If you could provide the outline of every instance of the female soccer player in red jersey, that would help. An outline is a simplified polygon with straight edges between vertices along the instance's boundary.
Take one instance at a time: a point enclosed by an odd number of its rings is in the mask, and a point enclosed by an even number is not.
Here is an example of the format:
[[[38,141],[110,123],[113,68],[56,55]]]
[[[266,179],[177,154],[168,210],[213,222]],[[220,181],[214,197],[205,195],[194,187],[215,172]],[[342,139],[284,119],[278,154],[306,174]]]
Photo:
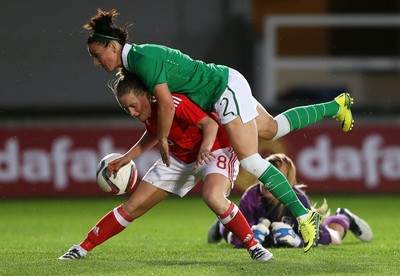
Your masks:
[[[92,229],[85,240],[69,249],[60,259],[64,260],[80,258],[84,256],[95,247],[122,231],[135,219],[139,217],[172,193],[182,197],[194,187],[199,181],[203,179],[203,199],[208,206],[217,216],[220,222],[243,242],[243,246],[247,248],[251,257],[255,260],[267,261],[273,258],[272,254],[260,245],[254,237],[251,229],[236,205],[227,198],[239,170],[239,163],[235,154],[230,146],[225,131],[211,113],[207,114],[183,95],[172,94],[175,110],[173,121],[167,139],[170,146],[170,163],[168,167],[161,159],[154,164],[145,175],[127,202],[117,207],[104,216]],[[117,81],[113,90],[119,103],[127,113],[146,124],[147,130],[138,142],[126,153],[120,158],[112,162],[108,166],[110,174],[116,173],[116,169],[127,163],[157,144],[157,119],[157,103],[154,98],[137,77],[132,74],[128,73]]]
[[[167,139],[172,123],[175,110],[172,93],[184,94],[203,110],[216,112],[225,128],[230,142],[240,162],[241,167],[259,179],[269,191],[293,212],[300,223],[300,229],[305,240],[304,252],[308,251],[317,240],[320,217],[318,213],[311,211],[304,207],[283,175],[273,166],[258,154],[258,136],[267,139],[277,139],[290,132],[321,120],[323,117],[333,116],[341,122],[344,131],[349,131],[353,125],[351,110],[352,99],[349,94],[344,93],[330,102],[291,109],[273,119],[258,103],[253,97],[248,82],[239,72],[224,65],[209,64],[193,59],[177,50],[159,45],[149,44],[139,45],[127,43],[128,31],[114,24],[114,19],[118,14],[116,10],[104,11],[98,9],[97,15],[91,18],[84,27],[90,34],[87,42],[87,46],[95,64],[110,72],[123,68],[133,73],[141,79],[158,101],[158,123],[157,138],[160,152],[163,162],[168,166],[170,165],[169,150]]]

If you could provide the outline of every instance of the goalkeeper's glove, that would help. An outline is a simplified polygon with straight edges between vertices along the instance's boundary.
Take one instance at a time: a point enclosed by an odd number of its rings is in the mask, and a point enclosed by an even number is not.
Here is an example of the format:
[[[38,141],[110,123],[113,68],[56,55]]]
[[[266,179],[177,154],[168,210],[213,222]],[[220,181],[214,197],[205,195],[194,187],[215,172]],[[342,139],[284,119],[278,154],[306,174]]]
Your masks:
[[[281,244],[293,247],[298,247],[300,246],[302,242],[301,238],[297,235],[291,226],[282,222],[273,222],[271,226],[272,230],[272,234],[274,238],[275,243],[277,244]]]
[[[265,239],[270,233],[269,227],[270,225],[270,221],[267,219],[263,219],[257,224],[252,226],[251,228],[254,235],[254,237],[259,243],[263,243]]]

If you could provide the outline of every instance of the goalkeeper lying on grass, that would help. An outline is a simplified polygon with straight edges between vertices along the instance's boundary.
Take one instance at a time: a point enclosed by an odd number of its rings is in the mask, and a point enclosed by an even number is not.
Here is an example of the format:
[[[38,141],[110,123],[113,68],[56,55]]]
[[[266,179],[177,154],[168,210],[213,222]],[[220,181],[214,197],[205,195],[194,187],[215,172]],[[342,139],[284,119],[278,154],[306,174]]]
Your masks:
[[[265,189],[260,183],[256,183],[247,189],[240,201],[239,208],[252,228],[255,238],[266,247],[303,247],[303,241],[298,230],[298,224],[294,215]],[[273,154],[266,159],[284,174],[295,191],[298,197],[305,207],[309,209],[314,209],[324,216],[324,222],[320,225],[319,232],[319,238],[317,244],[324,245],[337,245],[341,244],[349,229],[361,241],[368,242],[372,240],[372,232],[368,224],[360,218],[344,208],[338,208],[335,215],[329,216],[330,212],[326,200],[318,209],[311,205],[309,199],[301,189],[306,185],[298,185],[296,179],[296,168],[292,160],[284,154]],[[230,244],[237,248],[243,247],[242,243],[233,234],[217,221],[211,227],[208,233],[208,243],[217,243],[223,238]]]

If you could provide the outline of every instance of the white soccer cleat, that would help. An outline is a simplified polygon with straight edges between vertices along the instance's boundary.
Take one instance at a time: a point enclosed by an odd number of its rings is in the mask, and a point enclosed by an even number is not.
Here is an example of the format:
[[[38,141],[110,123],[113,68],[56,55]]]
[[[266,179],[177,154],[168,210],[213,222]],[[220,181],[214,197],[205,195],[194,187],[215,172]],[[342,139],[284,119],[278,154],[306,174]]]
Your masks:
[[[250,248],[248,251],[252,259],[258,261],[265,261],[272,260],[273,258],[273,254],[266,249],[260,244],[258,243]]]
[[[64,254],[57,259],[62,260],[66,260],[77,259],[85,257],[87,253],[87,251],[82,248],[82,247],[78,245],[74,245]]]
[[[367,222],[366,222],[362,219],[349,211],[348,209],[344,208],[338,208],[336,212],[337,215],[340,214],[344,215],[348,217],[350,222],[349,229],[352,233],[353,232],[356,237],[362,241],[366,242],[370,242],[373,238],[373,234],[371,229]]]

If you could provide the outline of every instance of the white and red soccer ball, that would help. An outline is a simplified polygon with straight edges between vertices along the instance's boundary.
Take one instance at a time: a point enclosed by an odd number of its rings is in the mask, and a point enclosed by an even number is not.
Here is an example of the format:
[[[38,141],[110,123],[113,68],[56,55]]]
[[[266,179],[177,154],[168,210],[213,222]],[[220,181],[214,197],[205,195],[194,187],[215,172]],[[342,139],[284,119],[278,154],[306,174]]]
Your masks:
[[[138,174],[137,169],[135,163],[131,160],[130,162],[119,169],[115,178],[113,174],[109,175],[107,167],[109,163],[117,158],[121,157],[122,155],[118,153],[111,153],[102,158],[97,167],[96,175],[96,179],[98,184],[101,189],[107,193],[115,195],[121,195],[126,193],[132,190],[136,183]]]

